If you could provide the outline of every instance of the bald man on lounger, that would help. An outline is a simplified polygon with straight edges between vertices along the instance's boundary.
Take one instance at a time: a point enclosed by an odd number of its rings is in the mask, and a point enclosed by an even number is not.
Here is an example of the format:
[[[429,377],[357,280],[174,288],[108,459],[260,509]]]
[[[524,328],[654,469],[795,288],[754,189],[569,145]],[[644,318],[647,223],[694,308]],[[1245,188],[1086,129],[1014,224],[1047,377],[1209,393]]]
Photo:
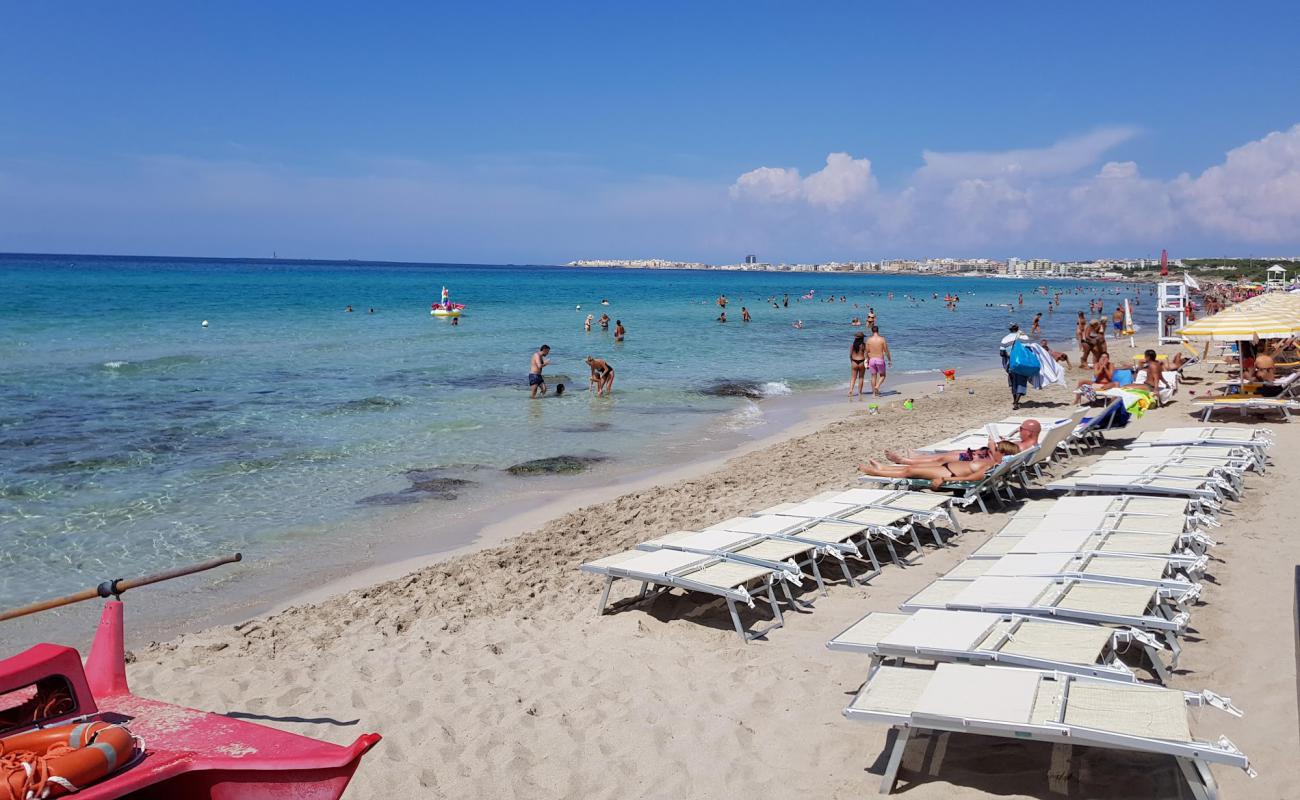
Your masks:
[[[1007,444],[1011,446],[1010,455],[1022,452],[1038,445],[1041,434],[1041,424],[1036,420],[1030,419],[1022,422],[1019,427],[1019,442],[990,438],[987,446],[977,449],[973,449],[946,451],[937,453],[886,451],[886,457],[895,464],[914,466],[937,466],[957,462],[986,462],[996,463],[1001,460],[1000,444]]]
[[[1003,440],[996,443],[988,460],[955,461],[928,465],[896,464],[886,464],[871,460],[868,464],[859,466],[860,471],[868,475],[895,478],[916,478],[930,480],[932,489],[940,489],[946,482],[959,481],[979,481],[1003,459],[1016,454],[1019,450],[1016,444]]]

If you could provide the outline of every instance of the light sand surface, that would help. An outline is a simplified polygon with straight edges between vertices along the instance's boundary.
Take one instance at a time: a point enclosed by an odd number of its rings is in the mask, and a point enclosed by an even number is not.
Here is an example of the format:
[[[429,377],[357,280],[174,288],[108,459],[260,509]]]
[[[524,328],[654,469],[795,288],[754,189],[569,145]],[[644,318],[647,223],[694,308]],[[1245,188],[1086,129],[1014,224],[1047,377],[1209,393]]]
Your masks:
[[[854,485],[855,465],[889,447],[924,444],[1012,413],[1002,378],[963,379],[953,391],[918,398],[914,411],[893,406],[827,423],[820,430],[738,456],[706,475],[641,489],[567,514],[491,548],[461,555],[381,584],[237,625],[216,628],[137,651],[129,673],[137,693],[252,719],[342,743],[373,729],[386,738],[362,764],[348,797],[729,797],[759,794],[854,798],[876,792],[885,757],[886,728],[845,721],[840,713],[866,677],[866,659],[826,650],[824,642],[870,610],[889,610],[962,560],[1005,522],[1009,511],[962,514],[966,533],[907,568],[889,566],[866,587],[834,582],[809,613],[787,613],[786,626],[747,646],[733,632],[725,607],[675,595],[597,618],[598,579],[578,571],[578,565],[672,530],[700,527],[775,503]],[[1228,694],[1247,714],[1240,720],[1210,709],[1196,712],[1192,732],[1206,739],[1226,734],[1254,760],[1261,777],[1252,781],[1234,769],[1215,769],[1227,797],[1300,798],[1291,576],[1300,554],[1296,530],[1300,426],[1266,423],[1279,436],[1271,471],[1248,477],[1246,502],[1229,505],[1202,604],[1196,610],[1176,686]],[[1190,797],[1172,760],[1075,747],[1064,778],[1050,745],[957,735],[915,740],[907,749],[900,785],[907,797]],[[1119,443],[1140,430],[1193,424],[1185,389],[1174,406],[1153,412],[1113,438]],[[1058,388],[1029,398],[1064,409],[1070,394]]]

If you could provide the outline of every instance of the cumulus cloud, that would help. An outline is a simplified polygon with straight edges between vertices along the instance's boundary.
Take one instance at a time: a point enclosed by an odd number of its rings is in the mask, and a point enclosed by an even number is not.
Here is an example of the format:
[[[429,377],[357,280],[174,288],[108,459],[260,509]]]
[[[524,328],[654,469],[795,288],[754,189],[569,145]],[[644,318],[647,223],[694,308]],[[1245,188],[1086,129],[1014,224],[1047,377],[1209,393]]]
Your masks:
[[[802,179],[798,169],[761,167],[741,175],[730,188],[730,196],[736,200],[789,202],[804,201],[812,205],[830,209],[839,208],[849,203],[866,199],[876,192],[877,184],[868,159],[856,159],[846,153],[830,153],[822,169]]]
[[[805,226],[804,239],[857,248],[899,248],[933,252],[935,247],[1035,246],[1085,248],[1150,248],[1163,241],[1215,242],[1227,245],[1300,244],[1300,124],[1230,150],[1223,161],[1194,176],[1186,173],[1171,180],[1146,177],[1135,161],[1103,160],[1104,156],[1139,133],[1134,127],[1110,127],[1062,140],[1046,147],[989,152],[923,152],[923,164],[898,190],[879,188],[867,159],[853,159],[842,152],[829,155],[826,168],[803,179],[794,169],[761,168],[745,173],[731,186],[730,197],[754,205],[779,203]]]

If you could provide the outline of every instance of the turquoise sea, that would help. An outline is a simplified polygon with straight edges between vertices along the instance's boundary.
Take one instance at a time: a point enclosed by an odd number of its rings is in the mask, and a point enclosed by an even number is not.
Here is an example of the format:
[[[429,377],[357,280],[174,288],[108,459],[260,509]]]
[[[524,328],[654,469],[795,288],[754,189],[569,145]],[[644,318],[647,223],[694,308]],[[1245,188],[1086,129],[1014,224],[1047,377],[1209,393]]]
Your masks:
[[[0,255],[0,392],[0,607],[238,549],[255,558],[286,559],[310,537],[342,537],[346,524],[391,506],[479,502],[562,477],[511,477],[501,470],[529,459],[573,455],[598,468],[666,465],[712,431],[741,428],[762,418],[765,395],[843,390],[852,319],[873,306],[894,353],[896,381],[942,368],[996,365],[995,347],[1011,319],[1027,325],[1049,302],[1034,289],[1044,285],[1067,292],[1059,312],[1044,316],[1047,337],[1064,345],[1072,338],[1074,314],[1101,292],[1112,309],[1119,284],[945,277],[759,272],[653,271],[551,267]],[[569,377],[566,396],[530,402],[524,382],[529,356],[543,342],[553,347],[551,373]],[[605,358],[617,369],[613,398],[596,398],[586,391],[587,354]],[[468,309],[457,326],[428,314],[443,285]],[[611,331],[583,331],[583,319],[604,312],[627,327],[626,343],[614,343]],[[727,324],[716,322],[718,294],[728,296]],[[1143,290],[1139,320],[1149,320],[1154,302]],[[933,295],[959,294],[956,312]],[[768,299],[787,295],[790,307],[773,308]],[[741,323],[741,305],[748,306],[754,321]]]

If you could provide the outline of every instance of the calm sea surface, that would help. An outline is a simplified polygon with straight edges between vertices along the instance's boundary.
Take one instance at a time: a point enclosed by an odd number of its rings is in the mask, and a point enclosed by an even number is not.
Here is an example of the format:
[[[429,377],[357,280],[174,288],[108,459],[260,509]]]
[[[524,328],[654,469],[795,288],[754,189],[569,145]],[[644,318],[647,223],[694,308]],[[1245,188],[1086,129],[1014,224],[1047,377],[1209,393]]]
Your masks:
[[[285,557],[307,530],[327,532],[378,507],[419,502],[452,504],[480,483],[508,492],[500,470],[525,460],[564,455],[651,466],[667,462],[711,426],[741,427],[762,416],[762,401],[706,393],[720,381],[749,381],[751,393],[771,395],[846,385],[850,319],[874,306],[894,353],[897,374],[972,364],[995,365],[995,346],[1010,319],[1027,324],[1048,302],[1033,290],[1044,283],[1067,292],[1060,312],[1044,316],[1047,335],[1064,345],[1072,338],[1073,318],[1100,291],[1114,308],[1116,284],[1052,281],[815,274],[607,270],[535,267],[0,256],[0,578],[0,607],[75,589],[105,577],[136,574],[240,548],[254,556]],[[543,342],[553,346],[551,372],[571,378],[566,396],[530,403],[524,383],[529,356]],[[596,398],[586,391],[586,354],[607,358],[617,371],[614,398]],[[428,314],[443,284],[468,308],[458,327]],[[599,329],[583,332],[584,317],[604,312],[627,326],[625,344]],[[949,312],[933,293],[960,293],[960,310]],[[728,295],[728,324],[717,323],[719,293]],[[1151,319],[1154,300],[1144,293],[1138,319]],[[773,308],[767,298],[789,295],[790,307]],[[749,308],[754,321],[741,324],[741,304]],[[1022,291],[1025,308],[1006,309]]]

